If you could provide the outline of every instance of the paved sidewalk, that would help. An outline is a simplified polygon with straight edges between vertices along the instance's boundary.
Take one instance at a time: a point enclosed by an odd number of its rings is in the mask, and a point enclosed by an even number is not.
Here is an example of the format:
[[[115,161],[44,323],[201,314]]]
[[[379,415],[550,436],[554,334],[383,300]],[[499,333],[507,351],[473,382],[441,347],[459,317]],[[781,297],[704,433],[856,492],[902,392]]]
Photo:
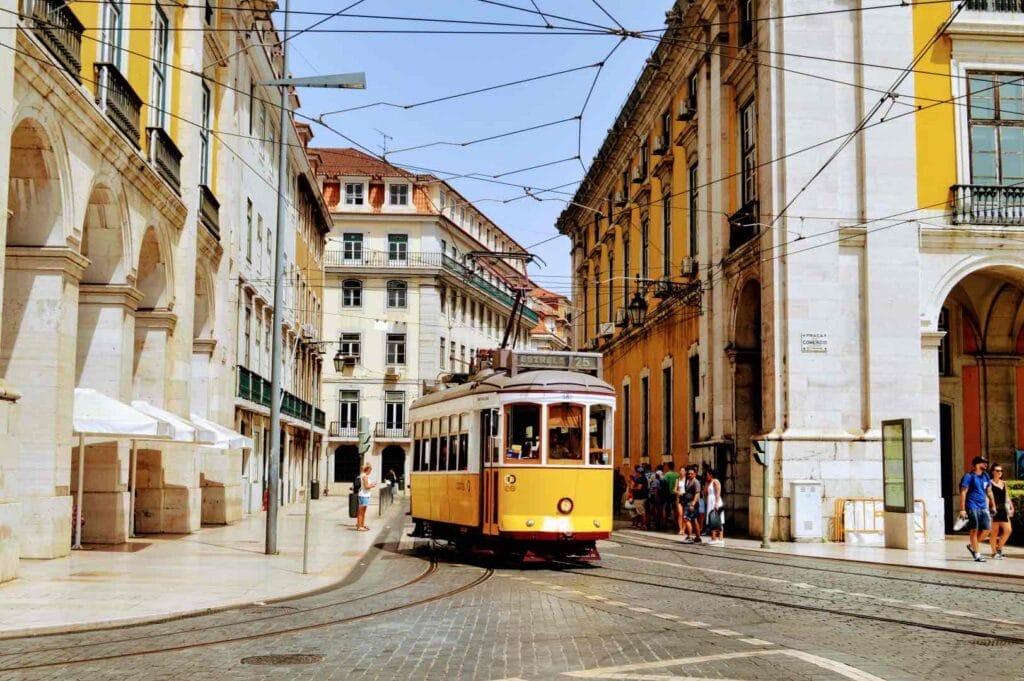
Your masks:
[[[967,536],[947,536],[944,542],[919,545],[909,550],[889,549],[883,547],[831,542],[819,543],[771,542],[771,549],[761,549],[761,540],[726,538],[726,547],[780,555],[788,555],[897,566],[914,567],[992,575],[1024,578],[1024,547],[1010,545],[1005,549],[1006,559],[995,560],[990,557],[990,549],[987,543],[981,545],[982,554],[986,559],[985,563],[975,563],[966,550]],[[616,522],[616,529],[632,536],[650,536],[665,539],[678,539],[677,535],[660,532],[650,532],[629,529],[629,523]],[[714,551],[716,547],[707,546],[707,550]]]
[[[29,634],[80,630],[99,626],[134,623],[288,597],[330,586],[342,580],[359,562],[384,528],[403,522],[408,500],[399,495],[380,519],[376,502],[368,509],[369,532],[356,532],[348,513],[348,494],[313,500],[310,532],[309,575],[302,575],[304,503],[291,504],[279,510],[279,556],[264,555],[265,515],[250,516],[232,526],[206,527],[191,535],[148,535],[119,546],[90,546],[67,557],[53,560],[21,560],[18,579],[0,585],[0,638]]]

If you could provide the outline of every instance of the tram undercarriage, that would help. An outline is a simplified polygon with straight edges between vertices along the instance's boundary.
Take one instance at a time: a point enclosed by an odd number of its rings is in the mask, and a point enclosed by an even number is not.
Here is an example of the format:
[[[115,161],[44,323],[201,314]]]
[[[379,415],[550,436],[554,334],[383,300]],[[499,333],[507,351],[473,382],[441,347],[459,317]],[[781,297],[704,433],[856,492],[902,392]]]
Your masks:
[[[522,563],[545,563],[560,560],[585,561],[599,561],[600,555],[596,546],[597,539],[608,539],[607,533],[587,533],[583,534],[534,532],[502,533],[495,536],[482,534],[478,528],[415,519],[415,526],[410,536],[450,542],[460,552],[506,559]]]

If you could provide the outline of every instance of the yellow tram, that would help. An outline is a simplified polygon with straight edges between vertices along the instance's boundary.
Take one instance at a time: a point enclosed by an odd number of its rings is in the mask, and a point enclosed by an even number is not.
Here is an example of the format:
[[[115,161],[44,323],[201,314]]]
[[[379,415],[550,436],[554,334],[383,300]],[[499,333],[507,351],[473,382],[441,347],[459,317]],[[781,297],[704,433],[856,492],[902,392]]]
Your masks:
[[[422,397],[411,404],[410,417],[414,442],[411,496],[414,535],[448,540],[463,548],[505,554],[527,561],[561,557],[597,559],[596,540],[607,538],[612,530],[614,388],[600,379],[600,355],[589,353],[516,353],[496,351],[492,368],[478,372],[465,382]]]

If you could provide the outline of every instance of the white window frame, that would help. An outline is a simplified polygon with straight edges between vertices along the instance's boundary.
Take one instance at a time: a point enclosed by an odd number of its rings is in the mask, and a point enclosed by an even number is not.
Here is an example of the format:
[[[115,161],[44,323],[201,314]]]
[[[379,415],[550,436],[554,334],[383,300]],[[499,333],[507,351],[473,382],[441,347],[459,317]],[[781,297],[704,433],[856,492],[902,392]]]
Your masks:
[[[408,305],[408,283],[403,280],[388,280],[386,284],[387,299],[386,303],[388,309],[406,309]]]
[[[342,256],[344,264],[362,264],[364,255],[364,237],[363,233],[347,232],[342,234]],[[352,238],[348,237],[358,237],[358,239]]]
[[[356,363],[361,363],[361,334],[358,332],[342,332],[339,337],[339,353],[343,356],[355,357]]]
[[[407,264],[409,260],[409,238],[407,234],[393,234],[387,234],[388,252],[388,262],[390,265],[403,264]]]
[[[386,335],[385,354],[387,366],[405,366],[408,360],[408,340],[406,334],[388,333]]]
[[[358,181],[347,181],[342,183],[342,205],[349,207],[356,207],[361,208],[367,206],[367,183]],[[350,187],[353,191],[350,197]],[[354,191],[358,187],[358,192]]]
[[[347,279],[342,282],[342,294],[341,307],[345,309],[356,309],[362,307],[364,286],[362,281],[357,279]],[[354,299],[357,298],[353,303],[348,300],[351,291],[356,291],[353,295]],[[350,282],[358,283],[358,287],[349,286]]]
[[[100,63],[110,63],[117,67],[123,74],[123,51],[125,16],[126,9],[123,0],[104,0],[102,6],[100,15],[101,21],[100,39],[98,45],[98,54]]]
[[[151,127],[164,128],[166,117],[167,103],[169,99],[169,81],[167,77],[168,63],[171,52],[171,35],[169,19],[158,3],[154,7],[152,36],[153,34],[153,57],[151,61],[151,83],[150,87],[149,116]]]
[[[403,182],[397,182],[393,183],[387,183],[385,188],[387,193],[387,198],[388,206],[403,209],[407,209],[412,207],[412,187],[409,183]],[[404,202],[395,202],[395,191],[404,189]]]

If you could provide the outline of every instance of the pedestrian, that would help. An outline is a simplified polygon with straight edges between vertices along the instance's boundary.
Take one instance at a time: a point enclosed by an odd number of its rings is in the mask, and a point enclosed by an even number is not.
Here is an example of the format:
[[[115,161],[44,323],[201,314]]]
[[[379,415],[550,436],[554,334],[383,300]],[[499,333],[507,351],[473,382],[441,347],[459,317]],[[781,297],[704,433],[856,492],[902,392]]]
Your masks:
[[[618,515],[622,508],[623,502],[623,497],[627,490],[628,485],[624,476],[620,470],[617,470],[613,481],[613,516]]]
[[[700,525],[699,521],[700,513],[697,506],[700,501],[700,482],[697,478],[697,466],[686,466],[686,477],[679,480],[680,492],[679,514],[682,519],[679,525],[679,534],[683,536],[683,544],[700,544]]]
[[[724,503],[722,497],[720,481],[716,477],[713,469],[709,468],[705,471],[706,487],[706,495],[705,506],[707,510],[706,524],[710,532],[710,539],[707,545],[716,546],[724,546]]]
[[[1006,483],[1003,478],[1004,470],[1002,464],[996,464],[992,469],[991,490],[995,505],[995,509],[992,520],[992,528],[990,536],[990,544],[993,558],[1001,560],[1005,557],[1002,550],[1012,532],[1012,528],[1010,520],[1013,516],[1015,511],[1012,501],[1008,496]]]
[[[637,514],[640,529],[647,529],[647,525],[648,521],[646,503],[649,496],[649,484],[642,466],[637,466],[632,488],[634,509]]]
[[[681,519],[677,509],[679,505],[678,489],[678,482],[681,476],[675,471],[674,462],[670,462],[665,465],[664,481],[665,497],[663,507],[667,524],[670,519],[674,519],[677,526],[681,525]]]
[[[979,542],[985,541],[991,526],[991,517],[988,509],[995,510],[995,501],[993,496],[991,480],[986,471],[989,461],[983,456],[976,456],[972,461],[973,470],[964,475],[960,484],[960,516],[968,518],[970,542],[967,548],[975,562],[985,562],[985,558],[979,553]]]
[[[650,479],[649,494],[647,506],[649,518],[649,524],[651,529],[662,530],[662,524],[663,478],[662,472],[658,466],[653,472],[653,478]]]
[[[358,492],[358,508],[357,515],[356,530],[361,531],[367,531],[370,529],[365,524],[365,518],[371,495],[370,490],[377,485],[371,481],[370,476],[372,469],[371,464],[367,463],[363,466],[360,478],[360,486]]]

